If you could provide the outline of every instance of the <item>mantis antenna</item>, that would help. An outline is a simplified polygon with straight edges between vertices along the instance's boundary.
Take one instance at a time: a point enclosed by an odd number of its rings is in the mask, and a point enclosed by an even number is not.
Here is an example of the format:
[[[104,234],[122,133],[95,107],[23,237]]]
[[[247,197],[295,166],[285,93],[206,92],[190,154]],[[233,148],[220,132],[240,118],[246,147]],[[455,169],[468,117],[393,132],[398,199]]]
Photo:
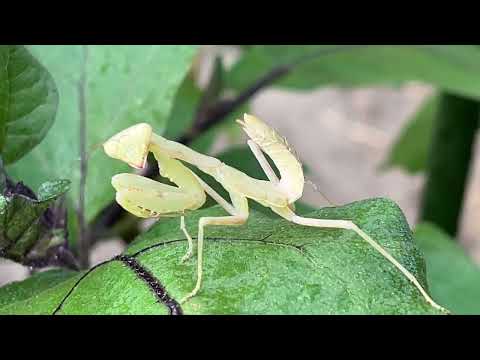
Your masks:
[[[312,181],[310,179],[306,179],[305,182],[305,183],[309,185],[313,188],[315,192],[319,193],[330,205],[334,206],[338,206],[339,205],[335,203],[330,200],[323,192],[319,190],[318,186]]]
[[[185,211],[198,209],[206,200],[205,192],[224,208],[229,216],[213,217],[203,217],[199,219],[197,237],[197,277],[195,287],[179,303],[183,303],[197,295],[201,289],[203,274],[204,231],[207,226],[237,226],[245,223],[249,215],[248,203],[247,199],[251,199],[272,210],[285,219],[296,224],[315,227],[343,229],[353,231],[389,261],[408,279],[415,285],[425,299],[431,306],[445,312],[449,311],[436,304],[413,275],[381,246],[355,224],[347,220],[332,220],[301,217],[294,212],[294,202],[302,196],[305,182],[302,165],[285,138],[279,135],[274,129],[255,117],[245,113],[243,120],[237,120],[249,137],[248,144],[267,177],[268,181],[256,179],[212,157],[198,153],[184,145],[164,138],[154,133],[150,124],[141,123],[128,128],[115,135],[102,145],[108,156],[123,161],[137,169],[144,167],[148,153],[152,152],[158,162],[161,175],[169,179],[179,187],[166,185],[136,174],[117,174],[112,179],[112,185],[117,190],[116,198],[118,203],[128,211],[139,217],[156,217],[175,214],[181,216],[180,229],[187,236],[188,248],[182,262],[193,256],[193,242],[185,226],[183,215]],[[230,196],[231,204],[225,200],[182,163],[188,163],[211,176],[227,190]],[[272,159],[280,174],[278,178],[266,159],[264,153]]]

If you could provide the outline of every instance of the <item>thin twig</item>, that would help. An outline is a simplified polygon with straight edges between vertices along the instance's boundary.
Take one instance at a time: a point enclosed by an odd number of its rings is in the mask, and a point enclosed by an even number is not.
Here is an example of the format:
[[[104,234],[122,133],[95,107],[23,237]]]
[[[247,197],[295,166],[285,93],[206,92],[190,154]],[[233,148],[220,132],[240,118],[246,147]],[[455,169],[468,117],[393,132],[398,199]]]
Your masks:
[[[81,76],[78,85],[79,112],[80,116],[80,174],[79,197],[79,202],[77,212],[78,224],[79,228],[78,235],[78,249],[79,261],[81,268],[89,268],[89,247],[88,230],[85,218],[85,195],[88,161],[86,146],[87,127],[86,110],[86,100],[85,96],[86,91],[87,75],[88,47],[87,45],[83,45],[83,60]]]

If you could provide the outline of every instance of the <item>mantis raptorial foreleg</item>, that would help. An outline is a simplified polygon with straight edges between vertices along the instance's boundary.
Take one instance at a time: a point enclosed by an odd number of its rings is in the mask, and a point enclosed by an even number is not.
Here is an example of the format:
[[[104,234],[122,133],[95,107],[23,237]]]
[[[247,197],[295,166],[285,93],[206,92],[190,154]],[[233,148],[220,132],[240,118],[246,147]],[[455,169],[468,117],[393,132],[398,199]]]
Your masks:
[[[189,207],[195,203],[195,205],[201,203],[202,199],[196,203],[194,198],[188,193],[182,191],[176,187],[160,183],[136,174],[123,173],[115,175],[112,179],[112,184],[117,191],[116,196],[116,201],[125,209],[138,217],[147,218],[154,218],[167,213],[181,213],[184,209]]]

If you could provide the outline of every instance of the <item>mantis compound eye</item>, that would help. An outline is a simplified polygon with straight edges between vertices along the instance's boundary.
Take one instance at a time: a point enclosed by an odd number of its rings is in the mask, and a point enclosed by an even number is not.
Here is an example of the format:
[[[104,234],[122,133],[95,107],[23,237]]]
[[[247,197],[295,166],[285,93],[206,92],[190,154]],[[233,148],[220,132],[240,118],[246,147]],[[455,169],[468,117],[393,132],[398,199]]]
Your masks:
[[[143,169],[145,166],[149,150],[149,146],[152,134],[152,127],[148,124],[144,123],[140,123],[124,130],[112,137],[103,144],[103,147],[106,154],[111,157],[125,162],[131,166],[138,169]]]

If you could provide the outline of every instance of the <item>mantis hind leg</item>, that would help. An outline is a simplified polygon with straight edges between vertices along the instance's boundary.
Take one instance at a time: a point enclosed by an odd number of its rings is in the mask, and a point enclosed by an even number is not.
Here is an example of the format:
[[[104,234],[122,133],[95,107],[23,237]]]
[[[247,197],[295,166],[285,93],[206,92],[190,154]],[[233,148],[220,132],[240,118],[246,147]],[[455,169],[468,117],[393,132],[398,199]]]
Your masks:
[[[203,262],[204,240],[204,229],[206,226],[217,225],[217,226],[221,225],[226,226],[241,225],[245,223],[248,217],[248,202],[246,198],[241,195],[230,193],[231,198],[234,211],[231,216],[215,217],[204,217],[200,218],[198,226],[197,255],[197,277],[194,289],[182,299],[180,301],[181,305],[196,295],[199,291],[201,289],[203,276]]]
[[[302,217],[297,215],[287,208],[278,208],[272,207],[272,210],[284,218],[292,222],[300,225],[324,228],[331,228],[351,230],[356,233],[364,240],[388,260],[408,279],[414,284],[428,303],[433,307],[438,310],[448,313],[448,311],[436,303],[428,294],[412,273],[410,272],[391,255],[381,246],[355,224],[353,222],[346,220],[319,219]]]

